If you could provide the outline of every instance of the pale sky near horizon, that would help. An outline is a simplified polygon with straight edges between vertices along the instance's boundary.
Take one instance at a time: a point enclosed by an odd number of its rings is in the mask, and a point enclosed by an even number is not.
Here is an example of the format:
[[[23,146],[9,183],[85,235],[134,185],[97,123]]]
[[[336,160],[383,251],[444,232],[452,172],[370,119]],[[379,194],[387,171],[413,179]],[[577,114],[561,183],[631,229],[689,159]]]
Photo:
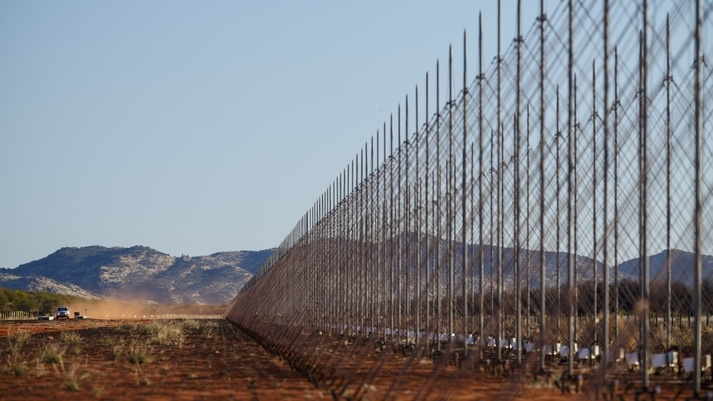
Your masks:
[[[463,33],[467,29],[469,83],[477,73],[478,12],[482,9],[485,35],[484,66],[489,65],[496,52],[496,1],[302,1],[0,1],[0,223],[0,267],[14,267],[44,257],[62,247],[144,245],[172,255],[204,255],[220,251],[265,249],[277,246],[312,205],[408,95],[412,100],[416,84],[423,91],[426,72],[434,73],[437,58],[445,71],[449,45],[453,44],[455,82],[461,82]],[[515,36],[515,1],[504,0],[502,46],[505,52]],[[525,2],[523,9],[523,32],[531,27],[539,13],[539,2]]]

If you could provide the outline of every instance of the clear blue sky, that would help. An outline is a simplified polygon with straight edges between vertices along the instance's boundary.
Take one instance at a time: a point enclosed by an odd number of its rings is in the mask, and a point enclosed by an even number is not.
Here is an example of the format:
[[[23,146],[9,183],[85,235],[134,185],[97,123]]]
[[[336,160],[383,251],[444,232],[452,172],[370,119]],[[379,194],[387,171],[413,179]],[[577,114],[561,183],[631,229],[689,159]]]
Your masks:
[[[463,29],[468,30],[468,81],[476,75],[478,11],[483,8],[486,37],[484,64],[488,66],[495,54],[496,1],[455,1],[254,1],[0,1],[0,213],[0,267],[13,267],[43,257],[64,246],[122,246],[145,245],[173,255],[203,255],[220,251],[269,248],[278,245],[307,210],[404,99],[413,95],[416,84],[423,88],[426,71],[434,73],[436,60],[447,63],[449,43],[454,47],[456,82],[461,82]],[[503,2],[503,50],[515,36],[515,0]],[[524,1],[523,30],[528,31],[539,12],[537,2]]]

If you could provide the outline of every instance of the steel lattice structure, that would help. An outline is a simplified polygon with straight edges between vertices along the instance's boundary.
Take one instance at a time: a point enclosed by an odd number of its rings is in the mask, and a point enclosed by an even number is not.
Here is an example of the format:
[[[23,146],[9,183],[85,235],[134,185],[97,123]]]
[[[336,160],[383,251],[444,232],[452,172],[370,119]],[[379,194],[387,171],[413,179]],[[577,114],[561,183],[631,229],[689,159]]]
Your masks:
[[[464,360],[472,367],[489,358],[545,371],[559,356],[567,361],[565,371],[573,378],[584,359],[597,365],[591,382],[603,385],[622,363],[640,367],[640,389],[651,391],[650,375],[664,354],[669,367],[673,355],[689,369],[693,395],[700,395],[706,372],[688,366],[708,366],[713,348],[713,327],[707,325],[713,310],[713,181],[713,138],[710,134],[712,72],[704,57],[713,54],[713,1],[637,2],[582,1],[556,2],[552,10],[541,0],[541,14],[524,32],[518,10],[517,36],[503,52],[497,32],[498,53],[491,63],[483,63],[481,28],[476,47],[463,42],[463,77],[454,77],[452,52],[397,109],[299,221],[263,267],[233,300],[226,317],[283,356],[300,362],[310,372],[329,372],[334,377],[349,377],[360,369],[350,361],[362,355],[359,346],[346,353],[313,355],[333,335],[370,347],[388,345],[417,354]],[[473,47],[479,52],[475,78],[468,78],[465,59]],[[359,387],[378,374],[383,365],[377,361],[357,383]]]

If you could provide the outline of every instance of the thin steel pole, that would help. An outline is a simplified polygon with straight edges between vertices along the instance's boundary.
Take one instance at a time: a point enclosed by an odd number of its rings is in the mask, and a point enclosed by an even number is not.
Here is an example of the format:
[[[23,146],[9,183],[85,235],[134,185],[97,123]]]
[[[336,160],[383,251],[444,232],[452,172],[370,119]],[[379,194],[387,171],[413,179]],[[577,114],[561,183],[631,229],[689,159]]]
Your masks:
[[[430,246],[432,239],[429,222],[430,222],[429,215],[430,208],[429,185],[430,165],[430,150],[429,144],[430,140],[429,111],[429,76],[426,72],[425,87],[425,133],[426,147],[425,154],[426,158],[425,163],[425,197],[424,201],[425,209],[425,223],[426,245],[426,271],[425,284],[426,282],[425,319],[424,326],[427,333],[431,333],[430,319],[431,297],[430,284],[431,256],[431,251]]]
[[[422,136],[419,133],[418,115],[419,115],[418,87],[416,84],[415,93],[415,107],[416,147],[415,151],[416,155],[416,164],[415,169],[416,177],[416,204],[417,210],[416,227],[415,231],[417,234],[416,271],[416,296],[415,343],[419,344],[421,325],[421,283],[422,267],[421,263],[422,249],[422,217],[421,188],[420,162],[419,157],[420,151],[419,149]]]
[[[497,169],[497,162],[495,161],[497,130],[490,128],[490,154],[489,161],[490,165],[489,172],[489,191],[491,195],[488,197],[490,201],[489,214],[489,238],[490,242],[489,251],[489,287],[490,291],[489,298],[490,302],[489,315],[491,323],[495,318],[495,299],[496,295],[495,290],[495,276],[494,261],[497,254],[496,251],[497,241],[495,238],[497,234],[495,227],[496,215],[497,217],[496,206],[497,192],[494,188]],[[495,196],[492,195],[495,190]],[[497,336],[497,332],[494,334]]]
[[[358,255],[358,238],[359,232],[357,212],[358,202],[356,190],[357,184],[359,164],[359,156],[358,152],[353,160],[350,191],[350,195],[353,197],[350,229],[351,227],[351,256],[352,288],[351,297],[352,309],[350,327],[350,335],[356,335],[356,329],[359,319],[359,299],[353,295],[359,293],[359,273],[360,269]],[[314,226],[314,219],[312,218],[310,227]]]
[[[639,258],[642,276],[640,277],[641,293],[641,298],[644,302],[640,317],[641,321],[641,338],[643,347],[641,360],[642,378],[642,386],[644,391],[648,391],[649,383],[648,362],[649,348],[649,341],[648,337],[649,331],[649,270],[647,231],[647,140],[648,133],[647,128],[647,45],[646,38],[647,26],[647,1],[643,0],[643,30],[640,35],[640,77],[641,81],[640,88],[640,129],[639,133],[640,143],[639,153],[640,193],[639,214],[640,222],[640,253]]]
[[[479,215],[479,295],[480,312],[479,317],[478,333],[480,337],[480,342],[479,344],[482,348],[484,337],[484,261],[483,218],[483,211],[484,207],[483,200],[483,180],[485,173],[483,169],[483,82],[484,78],[482,64],[483,37],[482,32],[482,10],[479,14],[479,72],[478,76],[479,100],[478,124],[479,130],[479,177],[478,181],[479,189],[479,198],[478,196],[479,207],[478,211]]]
[[[619,107],[618,80],[618,49],[615,45],[614,52],[614,103],[613,107],[614,113],[614,220],[614,259],[613,264],[615,268],[614,287],[614,320],[615,328],[614,337],[619,338],[620,331],[619,322],[619,269],[618,258],[619,216],[619,205],[618,198],[619,192],[618,179],[619,175],[618,166],[619,156],[618,129],[619,117],[618,113]]]
[[[578,119],[578,85],[577,76],[575,73],[574,78],[574,126],[573,130],[574,134],[574,150],[573,155],[574,159],[573,166],[573,174],[574,188],[573,195],[574,199],[573,218],[574,231],[573,244],[574,272],[573,301],[574,337],[575,342],[578,329],[579,320],[576,318],[579,310],[579,294],[578,292],[579,286],[578,282],[579,278],[579,242],[578,238],[579,232],[579,201],[578,190],[579,186],[578,181],[578,172],[579,168],[578,159],[578,133],[581,129]]]
[[[464,30],[463,37],[463,87],[462,94],[463,116],[463,130],[462,159],[462,176],[461,181],[462,189],[461,212],[462,214],[461,219],[462,223],[461,228],[461,240],[463,248],[462,273],[463,311],[463,324],[464,354],[467,355],[468,346],[467,345],[468,328],[467,321],[468,311],[467,274],[468,258],[467,233],[466,229],[467,225],[466,207],[467,201],[467,109],[466,105],[467,103],[467,72],[466,33]]]
[[[545,281],[547,260],[546,261],[545,238],[545,154],[546,142],[545,138],[546,126],[546,107],[545,84],[546,80],[545,61],[545,23],[547,19],[545,7],[545,0],[540,0],[540,80],[539,84],[540,94],[540,202],[540,309],[540,322],[539,345],[542,350],[546,340],[545,335],[547,314],[546,301],[546,285]],[[545,355],[544,350],[540,354],[540,370],[544,372],[545,364]],[[559,227],[559,220],[556,225]]]
[[[349,256],[350,266],[349,270],[352,277],[350,280],[350,294],[357,294],[357,281],[354,276],[358,268],[356,259],[354,255],[356,254],[355,249],[356,245],[355,236],[356,238],[355,228],[355,224],[356,211],[354,210],[356,206],[356,198],[350,202],[350,209],[349,233],[348,237],[350,242],[350,258]],[[357,302],[353,295],[349,297],[350,309],[348,327],[348,331],[350,335],[355,335],[354,331],[356,326],[356,321],[358,312],[357,307]],[[354,189],[356,185],[356,170],[358,167],[358,161],[355,167],[355,163],[358,159],[358,153],[355,157],[353,160],[352,158],[349,191],[350,197],[354,198]],[[310,219],[312,225],[314,219]]]
[[[359,170],[360,177],[358,181],[359,204],[359,242],[359,260],[360,258],[359,275],[360,290],[359,295],[360,313],[357,331],[357,335],[363,336],[366,325],[367,311],[367,301],[368,291],[367,282],[368,272],[367,268],[368,264],[367,260],[366,243],[366,226],[368,215],[367,197],[368,191],[366,187],[366,177],[368,142],[366,142],[360,153],[361,157],[360,172]]]
[[[502,361],[502,349],[501,342],[503,338],[503,326],[502,305],[503,297],[502,284],[503,268],[502,264],[503,254],[503,171],[503,152],[501,116],[501,13],[501,0],[498,0],[497,47],[497,112],[498,160],[497,164],[498,184],[497,237],[498,268],[497,281],[497,337],[496,343],[497,349],[497,357],[498,361]]]
[[[610,276],[608,260],[609,229],[608,218],[609,188],[608,189],[609,155],[609,126],[608,121],[609,107],[609,64],[608,60],[609,50],[609,0],[604,0],[604,30],[603,34],[604,48],[604,86],[603,101],[604,155],[604,202],[603,206],[604,218],[603,251],[603,293],[604,299],[602,349],[603,357],[604,362],[602,366],[605,379],[610,356],[609,354],[610,294]]]
[[[395,214],[394,205],[395,196],[394,191],[394,171],[393,167],[394,163],[393,156],[394,151],[393,136],[393,113],[390,116],[390,152],[389,157],[390,179],[390,194],[389,198],[390,210],[389,228],[390,258],[389,268],[390,272],[389,290],[390,296],[390,331],[391,341],[395,342],[394,333],[396,323],[395,319],[394,292],[394,268],[395,270],[394,261],[394,220],[394,212]]]
[[[671,194],[671,138],[672,132],[671,123],[670,100],[670,87],[672,80],[670,65],[670,33],[669,16],[667,13],[666,22],[666,184],[666,228],[666,250],[667,256],[666,260],[667,284],[666,327],[666,346],[669,350],[671,346],[671,335],[672,331],[671,326],[671,310],[672,306],[671,293]]]
[[[561,228],[560,201],[560,195],[562,187],[560,176],[561,165],[560,160],[560,141],[562,134],[560,127],[560,100],[559,85],[556,86],[556,101],[555,105],[556,113],[555,112],[556,120],[556,182],[556,219],[557,223],[556,232],[556,240],[557,248],[555,253],[556,259],[556,310],[557,340],[559,341],[562,335],[561,318],[562,318],[561,291],[562,284],[560,255],[561,235]]]
[[[530,228],[530,149],[530,106],[528,102],[526,109],[526,144],[525,148],[526,152],[526,209],[526,216],[525,251],[525,262],[526,297],[526,311],[525,334],[526,338],[531,336],[530,327],[531,329],[531,298],[530,255],[530,239],[531,235]]]
[[[469,247],[472,252],[475,241],[475,189],[475,156],[475,141],[471,141],[470,158],[470,223],[470,242]],[[470,262],[472,267],[470,273],[471,281],[470,298],[469,302],[472,306],[470,330],[473,331],[478,327],[477,320],[475,313],[476,306],[475,293],[476,295],[475,280],[476,274],[475,257],[471,257]],[[475,335],[473,332],[473,342],[475,342]],[[483,312],[479,309],[478,313],[479,315]]]
[[[358,268],[359,291],[358,295],[359,299],[359,317],[357,331],[357,335],[364,334],[358,332],[364,330],[366,309],[366,282],[367,276],[365,247],[366,243],[365,237],[366,226],[365,228],[366,220],[361,212],[366,209],[365,200],[365,178],[366,164],[365,162],[366,144],[360,153],[361,163],[359,173],[358,187],[359,199],[359,219],[358,223],[359,229],[359,252],[358,256],[360,260]]]
[[[571,309],[570,321],[572,324],[573,337],[568,339],[569,349],[569,358],[574,365],[574,351],[573,342],[576,341],[576,335],[578,331],[578,321],[577,316],[579,308],[578,284],[579,274],[579,254],[579,243],[578,239],[579,229],[579,222],[578,171],[578,133],[580,126],[578,120],[578,115],[577,111],[578,105],[578,86],[577,73],[574,76],[574,91],[573,95],[574,105],[573,116],[574,120],[573,127],[573,169],[572,173],[573,177],[573,190],[572,194],[573,200],[573,248],[571,257],[574,259],[573,270],[574,285],[570,285],[570,295],[574,300],[570,301]]]
[[[370,160],[369,151],[369,141],[366,141],[364,148],[364,157],[362,183],[363,187],[364,207],[362,252],[363,258],[364,280],[364,291],[363,296],[364,313],[362,327],[362,337],[368,336],[367,327],[371,327],[371,307],[373,303],[373,298],[371,288],[374,281],[371,273],[371,269],[373,265],[371,248],[369,236],[371,229],[370,224],[371,218],[370,207],[371,195],[369,173]],[[373,136],[370,141],[373,143]]]
[[[436,237],[437,244],[436,245],[437,252],[436,253],[436,332],[437,340],[437,350],[440,351],[441,347],[441,343],[438,335],[441,331],[442,306],[441,293],[441,281],[442,277],[441,264],[441,220],[441,207],[442,201],[441,178],[441,163],[440,140],[440,127],[441,123],[440,106],[440,74],[439,63],[437,60],[436,69],[436,140],[437,150],[436,148],[437,165],[436,178],[434,194],[437,208],[436,225],[437,232]]]
[[[374,240],[376,247],[375,254],[376,260],[375,264],[376,278],[375,288],[376,302],[376,306],[374,310],[374,318],[372,324],[375,330],[374,338],[379,338],[380,331],[382,328],[382,316],[383,298],[386,294],[381,290],[385,287],[382,282],[385,278],[381,270],[384,262],[383,255],[383,236],[383,232],[379,227],[383,219],[383,215],[379,209],[380,202],[383,202],[380,192],[380,185],[379,181],[382,176],[380,172],[381,168],[377,167],[375,180],[374,184],[375,188],[374,221]],[[377,130],[376,141],[376,164],[379,165],[380,159],[380,145],[379,130]]]
[[[405,197],[405,217],[406,221],[404,233],[406,237],[405,274],[405,314],[409,321],[408,327],[415,323],[415,320],[411,318],[410,297],[410,279],[412,267],[411,260],[411,243],[412,239],[411,216],[411,195],[410,191],[411,185],[409,178],[410,162],[410,156],[409,125],[408,126],[409,118],[408,95],[405,96],[405,142],[402,144],[405,148],[405,181],[404,183],[406,192]],[[406,332],[406,342],[410,341],[408,337],[408,329]]]
[[[340,270],[340,281],[339,286],[341,303],[340,301],[339,313],[341,324],[339,331],[340,334],[344,333],[346,325],[348,324],[349,304],[347,298],[348,292],[348,288],[347,284],[348,280],[349,262],[347,255],[340,255],[340,263],[342,268]],[[349,168],[349,163],[342,172],[341,179],[340,188],[344,212],[340,219],[341,245],[344,249],[348,249],[348,219],[349,215],[347,197],[347,191]]]
[[[386,328],[387,324],[387,318],[390,312],[388,307],[386,294],[392,294],[391,279],[387,280],[387,270],[389,270],[390,263],[387,263],[387,240],[389,239],[387,236],[387,224],[390,225],[388,215],[390,207],[386,206],[392,201],[387,191],[386,166],[387,159],[386,134],[386,122],[384,122],[382,139],[383,143],[383,159],[384,173],[382,199],[383,199],[382,214],[382,256],[383,278],[383,307],[382,312],[383,326],[383,340],[387,341],[387,332]]]
[[[592,260],[593,282],[593,302],[594,340],[596,343],[598,340],[598,328],[596,323],[598,319],[598,301],[597,262],[598,251],[597,244],[597,226],[598,222],[597,217],[597,140],[596,120],[597,118],[596,99],[596,66],[594,58],[592,61],[592,104],[593,110],[592,117],[592,221],[592,241],[593,247]]]
[[[455,303],[454,299],[455,285],[455,265],[454,250],[455,228],[455,195],[456,191],[455,184],[455,163],[454,154],[453,111],[454,104],[452,91],[453,87],[452,78],[452,47],[449,45],[448,84],[448,90],[449,98],[447,106],[448,108],[448,131],[449,135],[448,172],[447,195],[448,205],[447,221],[448,241],[448,273],[449,277],[448,286],[448,334],[450,342],[455,332],[454,321],[454,315]]]
[[[350,284],[351,280],[350,276],[351,270],[351,260],[349,255],[345,253],[343,260],[344,269],[342,275],[342,279],[343,307],[342,306],[344,327],[342,327],[342,332],[348,335],[348,327],[351,322],[350,318],[351,312],[351,303],[349,298],[349,294],[351,290]],[[343,187],[343,194],[345,201],[345,215],[342,222],[343,230],[343,240],[345,249],[349,250],[350,242],[350,229],[351,207],[349,197],[349,188],[351,172],[350,165],[351,162],[347,164],[344,172]]]
[[[399,331],[398,339],[402,339],[403,327],[402,321],[403,317],[403,285],[402,281],[403,269],[403,246],[402,242],[403,238],[402,223],[402,168],[401,157],[402,153],[401,122],[401,104],[397,109],[397,149],[398,154],[397,161],[397,169],[398,175],[396,188],[398,192],[396,197],[397,201],[396,205],[397,233],[397,252],[396,250],[397,264],[396,282],[397,290],[397,327]]]
[[[694,236],[695,258],[694,293],[694,309],[696,314],[694,332],[694,394],[698,397],[701,390],[701,368],[702,356],[701,352],[702,344],[702,294],[701,290],[702,280],[702,171],[701,163],[702,159],[703,123],[702,119],[703,109],[701,90],[701,64],[704,63],[701,43],[702,39],[702,7],[701,0],[696,0],[695,13],[696,21],[694,37],[695,45],[695,78],[694,82],[695,110],[695,202],[694,219],[695,231]]]
[[[573,44],[574,28],[573,30],[574,16],[574,4],[573,0],[569,0],[569,22],[568,57],[568,147],[568,204],[567,208],[568,222],[568,247],[568,291],[570,301],[574,292],[574,271],[576,267],[576,263],[573,240],[575,228],[573,221],[575,191],[574,180],[574,162],[575,128],[573,123],[574,117],[574,110],[573,106],[574,92],[573,70],[574,60],[573,53],[574,49]],[[574,307],[573,303],[569,301],[568,314],[568,343],[569,347],[567,375],[573,376],[573,371],[572,345],[574,338],[574,315],[573,311]]]
[[[370,336],[376,326],[375,320],[376,316],[376,310],[378,303],[378,281],[379,277],[377,268],[378,264],[378,243],[376,239],[376,224],[377,214],[374,210],[375,206],[375,197],[374,190],[378,182],[374,173],[374,137],[372,134],[371,141],[371,149],[369,175],[369,204],[368,208],[369,212],[369,228],[370,238],[368,242],[368,250],[370,258],[369,268],[370,276],[369,280],[370,286],[370,293],[368,298],[370,306],[369,313],[369,332],[366,334]],[[378,135],[377,137],[377,145],[378,143]]]
[[[514,142],[514,162],[515,166],[514,173],[514,209],[515,214],[514,225],[514,257],[515,295],[516,305],[515,309],[516,317],[515,339],[517,348],[516,359],[517,363],[521,364],[522,354],[521,350],[522,324],[521,284],[520,247],[520,156],[521,115],[520,117],[521,102],[521,0],[518,0],[517,7],[517,30],[516,47],[517,51],[516,82],[516,102]]]

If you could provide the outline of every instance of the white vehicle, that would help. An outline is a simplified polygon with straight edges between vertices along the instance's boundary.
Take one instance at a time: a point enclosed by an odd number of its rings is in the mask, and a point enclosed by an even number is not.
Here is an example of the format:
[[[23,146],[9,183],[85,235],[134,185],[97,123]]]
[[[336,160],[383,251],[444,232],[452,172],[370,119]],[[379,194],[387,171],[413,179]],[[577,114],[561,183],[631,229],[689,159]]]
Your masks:
[[[70,311],[68,307],[64,306],[61,306],[57,308],[55,315],[55,319],[65,318],[68,319],[70,318]]]

